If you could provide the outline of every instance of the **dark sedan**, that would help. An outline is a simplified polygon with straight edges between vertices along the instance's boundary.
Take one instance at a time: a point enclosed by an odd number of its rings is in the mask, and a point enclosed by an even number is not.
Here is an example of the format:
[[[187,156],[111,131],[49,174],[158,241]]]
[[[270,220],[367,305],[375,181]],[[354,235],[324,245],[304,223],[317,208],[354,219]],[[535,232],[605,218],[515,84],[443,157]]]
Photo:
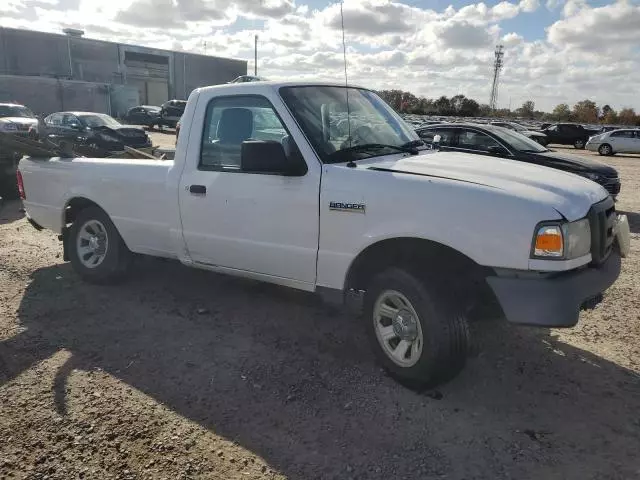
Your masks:
[[[160,116],[161,107],[143,105],[129,109],[123,118],[123,121],[129,124],[136,125],[142,125],[151,128],[158,123],[158,120]]]
[[[123,151],[125,146],[136,148],[150,147],[152,144],[150,139],[143,129],[134,127],[124,126],[108,115],[99,113],[81,112],[61,112],[52,114],[45,118],[46,135],[49,139],[58,144],[68,143],[75,147],[88,147],[100,152]]]
[[[443,124],[423,127],[416,129],[416,133],[428,144],[432,144],[435,135],[440,135],[439,148],[443,150],[458,151],[481,155],[494,156],[536,164],[580,175],[602,185],[612,195],[617,195],[620,190],[620,181],[618,173],[614,168],[596,161],[581,156],[560,153],[548,149],[536,142],[517,132],[493,125],[483,125],[468,123],[459,123],[455,124]]]

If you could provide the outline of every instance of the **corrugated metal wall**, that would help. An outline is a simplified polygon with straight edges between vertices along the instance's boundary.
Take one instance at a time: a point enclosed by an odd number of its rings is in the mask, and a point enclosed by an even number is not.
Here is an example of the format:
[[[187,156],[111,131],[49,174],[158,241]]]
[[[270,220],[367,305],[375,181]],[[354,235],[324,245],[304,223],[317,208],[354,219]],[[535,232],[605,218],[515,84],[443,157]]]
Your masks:
[[[0,102],[16,102],[28,106],[37,114],[48,114],[60,111],[90,111],[104,113],[111,113],[110,100],[110,85],[56,79],[43,77],[28,77],[0,75]]]
[[[87,95],[87,82],[98,84],[130,85],[139,89],[141,103],[154,103],[166,98],[186,99],[193,89],[203,86],[224,83],[247,73],[247,61],[236,60],[121,44],[76,37],[0,27],[0,91],[10,92],[35,111],[49,111],[53,105],[74,105],[77,109],[88,110],[101,103],[100,99],[91,100]],[[63,86],[58,103],[35,89],[33,81],[25,81],[23,90],[11,80],[12,76],[60,79]],[[156,68],[144,68],[145,56],[168,59],[162,66],[159,62]],[[74,80],[79,83],[64,83],[64,80]],[[126,61],[127,55],[134,60]]]

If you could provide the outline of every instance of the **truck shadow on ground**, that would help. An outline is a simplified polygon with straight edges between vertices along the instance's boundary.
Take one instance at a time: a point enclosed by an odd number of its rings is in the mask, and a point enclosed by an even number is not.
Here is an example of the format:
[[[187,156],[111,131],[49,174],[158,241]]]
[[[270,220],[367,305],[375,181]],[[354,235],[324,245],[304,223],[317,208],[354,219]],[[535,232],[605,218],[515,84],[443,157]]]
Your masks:
[[[0,201],[0,225],[11,223],[18,220],[24,218],[24,212],[18,205],[19,201],[9,200],[4,200],[4,203]]]
[[[74,369],[89,371],[100,368],[181,415],[254,452],[290,478],[441,478],[570,478],[603,477],[629,478],[636,474],[640,427],[640,390],[637,374],[589,353],[554,340],[549,331],[512,327],[496,321],[482,321],[473,327],[480,347],[462,375],[441,389],[420,394],[402,388],[376,368],[365,337],[363,323],[320,304],[314,296],[277,287],[191,270],[168,261],[142,260],[129,283],[113,288],[96,287],[80,282],[67,264],[36,270],[17,312],[24,331],[0,344],[0,386],[64,348],[72,354],[54,382],[56,408],[65,415],[69,396],[79,394],[66,386],[66,376]]]

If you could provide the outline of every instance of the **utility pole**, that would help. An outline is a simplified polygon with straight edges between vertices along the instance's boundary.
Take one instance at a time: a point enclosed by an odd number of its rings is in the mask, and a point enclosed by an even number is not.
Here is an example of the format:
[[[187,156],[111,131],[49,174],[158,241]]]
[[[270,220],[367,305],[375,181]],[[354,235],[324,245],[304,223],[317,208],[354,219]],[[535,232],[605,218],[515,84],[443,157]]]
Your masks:
[[[495,50],[494,71],[493,81],[490,100],[489,104],[492,111],[495,111],[497,107],[497,103],[499,80],[500,72],[502,69],[503,65],[504,49],[504,45],[498,45]]]
[[[255,37],[255,41],[254,58],[254,75],[257,76],[257,71],[258,51],[258,36],[256,33]]]

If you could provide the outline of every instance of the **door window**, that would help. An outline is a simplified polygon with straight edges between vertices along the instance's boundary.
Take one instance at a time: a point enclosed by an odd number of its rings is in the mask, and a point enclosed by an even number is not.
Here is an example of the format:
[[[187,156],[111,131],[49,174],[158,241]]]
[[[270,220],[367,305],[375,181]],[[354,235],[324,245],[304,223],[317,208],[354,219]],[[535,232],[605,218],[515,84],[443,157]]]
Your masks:
[[[455,133],[455,129],[447,128],[438,128],[435,133],[441,136],[440,143],[441,146],[453,146]]]
[[[488,152],[490,147],[501,147],[501,145],[495,140],[489,136],[481,132],[473,130],[462,130],[460,133],[458,143],[459,148],[484,152]]]
[[[625,130],[623,131],[616,131],[611,133],[610,135],[611,137],[630,138],[634,138],[634,132],[629,130]]]
[[[200,170],[225,170],[239,172],[241,148],[244,141],[251,140],[277,141],[283,144],[286,152],[292,148],[292,142],[285,127],[270,103],[266,98],[257,96],[236,96],[213,99],[207,107],[205,118],[205,128],[203,134],[199,167]]]
[[[55,114],[48,116],[45,123],[52,126],[60,126],[62,121],[62,115],[60,114]]]
[[[62,118],[62,126],[69,128],[79,125],[80,122],[76,116],[71,114],[64,114]]]

